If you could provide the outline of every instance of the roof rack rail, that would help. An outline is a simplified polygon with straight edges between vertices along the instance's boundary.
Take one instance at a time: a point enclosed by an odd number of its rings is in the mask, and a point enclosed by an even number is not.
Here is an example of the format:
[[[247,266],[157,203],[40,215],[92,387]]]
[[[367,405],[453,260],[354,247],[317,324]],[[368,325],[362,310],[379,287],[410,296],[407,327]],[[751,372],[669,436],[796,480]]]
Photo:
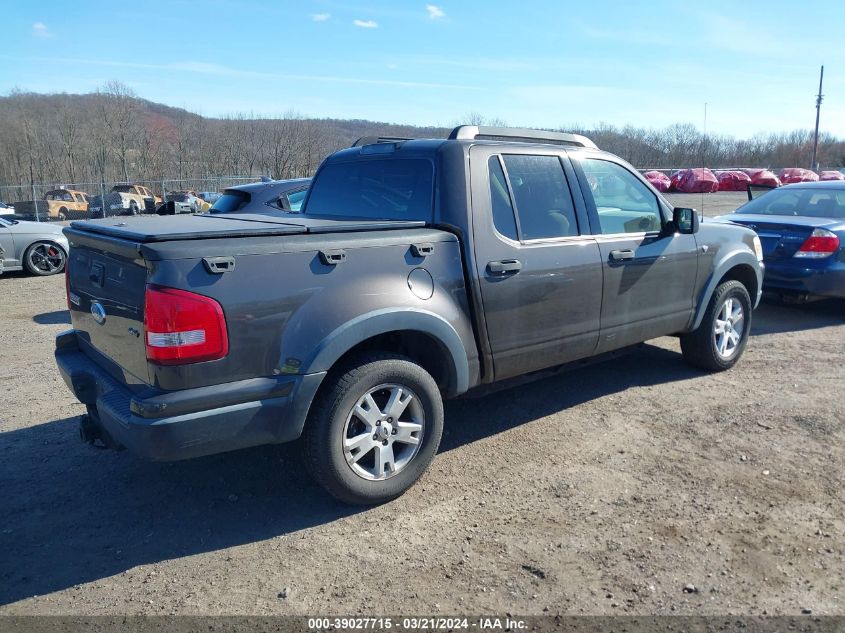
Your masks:
[[[476,125],[462,125],[453,129],[448,138],[454,140],[501,140],[574,146],[594,149],[598,149],[594,142],[584,136],[576,134],[521,128],[474,126]]]
[[[356,140],[351,147],[357,147],[374,144],[383,143],[398,143],[413,140],[412,138],[397,137],[365,136]]]

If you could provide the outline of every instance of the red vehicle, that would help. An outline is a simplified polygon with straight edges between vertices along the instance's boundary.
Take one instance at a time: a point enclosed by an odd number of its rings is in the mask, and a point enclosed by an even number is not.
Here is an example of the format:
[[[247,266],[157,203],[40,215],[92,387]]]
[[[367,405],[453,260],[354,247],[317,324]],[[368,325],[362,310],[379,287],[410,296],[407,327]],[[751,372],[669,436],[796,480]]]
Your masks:
[[[822,171],[819,175],[819,181],[826,181],[845,180],[845,174],[838,171],[834,171]]]
[[[718,171],[716,174],[719,184],[718,191],[746,191],[748,184],[751,184],[751,178],[744,172],[737,170]]]
[[[780,178],[771,171],[766,169],[746,169],[741,170],[751,178],[751,184],[756,185],[774,187],[779,187],[781,184]]]
[[[661,192],[668,192],[671,187],[671,181],[669,177],[662,172],[655,170],[644,172],[644,175],[651,185]]]
[[[785,168],[780,171],[779,178],[782,184],[789,184],[803,182],[814,182],[819,181],[819,175],[810,170],[801,168]]]
[[[718,180],[711,170],[704,168],[682,169],[674,174],[671,179],[672,189],[679,192],[686,193],[710,193],[719,190],[719,184]]]

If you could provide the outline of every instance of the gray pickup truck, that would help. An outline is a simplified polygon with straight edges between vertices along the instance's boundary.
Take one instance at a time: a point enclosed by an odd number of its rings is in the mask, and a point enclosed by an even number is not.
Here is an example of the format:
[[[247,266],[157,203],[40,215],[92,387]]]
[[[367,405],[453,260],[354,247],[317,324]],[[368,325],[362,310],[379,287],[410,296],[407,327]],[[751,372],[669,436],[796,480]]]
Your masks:
[[[69,227],[68,298],[73,328],[57,337],[56,360],[66,383],[88,410],[80,425],[82,439],[114,448],[126,447],[149,460],[174,460],[302,438],[305,459],[317,479],[339,500],[359,504],[384,502],[401,494],[420,477],[437,452],[443,427],[443,399],[496,383],[503,386],[666,335],[679,335],[685,360],[710,371],[730,368],[743,352],[762,284],[762,252],[755,232],[739,226],[702,221],[693,209],[673,208],[629,165],[579,135],[461,125],[445,140],[368,139],[328,157],[317,171],[301,215],[231,214],[76,221]]]

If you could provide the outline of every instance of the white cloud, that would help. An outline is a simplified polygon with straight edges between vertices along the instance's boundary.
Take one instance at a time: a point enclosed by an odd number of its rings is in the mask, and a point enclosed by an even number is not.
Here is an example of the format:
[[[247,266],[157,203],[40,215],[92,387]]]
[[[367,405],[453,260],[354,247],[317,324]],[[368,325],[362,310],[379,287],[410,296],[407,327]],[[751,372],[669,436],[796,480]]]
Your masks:
[[[373,20],[364,20],[356,19],[352,21],[356,27],[372,29],[378,27],[378,23]]]
[[[385,66],[390,70],[396,70],[399,68],[397,64],[393,63],[389,63]]]
[[[328,20],[332,17],[330,13],[320,13],[316,14],[311,14],[311,19],[316,22],[323,22]]]
[[[426,11],[428,12],[429,18],[433,20],[437,20],[444,19],[446,15],[442,8],[436,5],[430,4],[426,4]]]
[[[34,36],[44,38],[49,38],[55,36],[43,22],[37,22],[32,25],[32,31]]]

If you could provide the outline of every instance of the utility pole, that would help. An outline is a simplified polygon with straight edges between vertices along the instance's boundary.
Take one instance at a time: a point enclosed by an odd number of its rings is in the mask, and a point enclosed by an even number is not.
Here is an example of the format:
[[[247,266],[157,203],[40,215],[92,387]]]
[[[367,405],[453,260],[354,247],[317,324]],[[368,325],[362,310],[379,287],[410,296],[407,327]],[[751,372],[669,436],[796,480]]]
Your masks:
[[[822,90],[824,67],[823,64],[821,67],[819,89],[816,100],[816,117],[812,161],[810,167],[811,171],[818,168],[817,161],[817,155],[819,131],[820,109],[823,98]]]

